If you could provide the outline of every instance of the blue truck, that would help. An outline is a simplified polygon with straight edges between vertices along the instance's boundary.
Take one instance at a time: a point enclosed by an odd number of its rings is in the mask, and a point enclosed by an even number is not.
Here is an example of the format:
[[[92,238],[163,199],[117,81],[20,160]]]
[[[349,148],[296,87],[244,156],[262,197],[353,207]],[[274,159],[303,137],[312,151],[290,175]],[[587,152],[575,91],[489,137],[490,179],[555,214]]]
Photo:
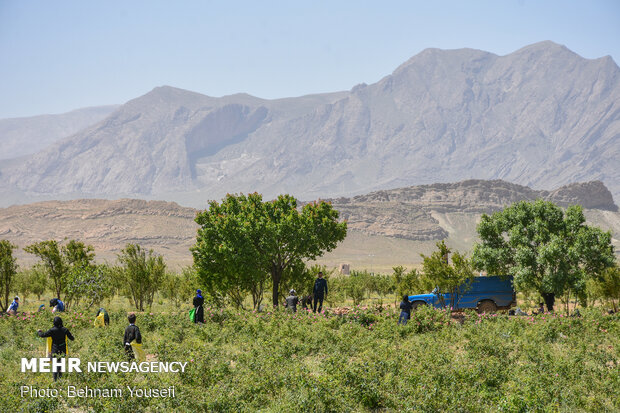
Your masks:
[[[498,276],[482,276],[478,277],[474,277],[473,282],[463,284],[458,288],[453,310],[464,309],[475,309],[479,312],[484,313],[491,313],[501,309],[508,309],[516,305],[516,293],[514,289],[511,276],[502,277]],[[409,301],[413,303],[413,308],[423,305],[428,305],[440,308],[444,305],[450,306],[452,298],[450,293],[441,293],[435,288],[431,293],[427,294],[413,295],[409,296]]]

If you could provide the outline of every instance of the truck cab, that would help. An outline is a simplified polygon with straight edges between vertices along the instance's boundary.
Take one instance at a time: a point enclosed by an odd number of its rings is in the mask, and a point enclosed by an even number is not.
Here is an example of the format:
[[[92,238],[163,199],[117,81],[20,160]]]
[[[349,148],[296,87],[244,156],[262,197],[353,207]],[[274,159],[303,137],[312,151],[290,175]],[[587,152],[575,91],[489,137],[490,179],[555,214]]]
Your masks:
[[[475,309],[479,312],[484,313],[491,313],[501,309],[508,309],[516,305],[516,293],[513,287],[513,283],[512,276],[482,276],[475,277],[471,283],[465,283],[458,288],[453,310],[468,309]],[[431,293],[427,294],[413,295],[409,296],[409,301],[413,303],[414,308],[423,305],[427,305],[439,308],[450,305],[452,298],[450,293],[440,293],[436,287]]]

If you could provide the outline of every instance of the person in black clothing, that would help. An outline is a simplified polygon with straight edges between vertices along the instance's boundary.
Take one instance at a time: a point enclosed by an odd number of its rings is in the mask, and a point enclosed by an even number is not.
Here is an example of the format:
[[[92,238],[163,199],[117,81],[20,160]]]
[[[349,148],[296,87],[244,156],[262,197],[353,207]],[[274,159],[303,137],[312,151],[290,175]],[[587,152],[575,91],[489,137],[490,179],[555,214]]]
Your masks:
[[[326,280],[323,277],[323,273],[319,271],[318,277],[315,281],[313,292],[313,312],[317,312],[317,303],[319,304],[318,311],[321,312],[324,298],[328,291],[327,284]]]
[[[135,325],[136,317],[135,313],[128,314],[128,320],[130,324],[126,329],[124,335],[124,339],[123,339],[125,350],[127,357],[131,360],[135,358],[133,350],[131,346],[131,342],[135,340],[137,344],[142,344],[142,339],[141,334],[139,328]]]
[[[110,324],[110,320],[109,316],[107,312],[104,308],[99,308],[99,310],[97,312],[96,317],[103,313],[104,317],[104,323],[106,326]]]
[[[401,313],[399,319],[398,323],[401,324],[406,325],[408,320],[410,317],[411,312],[413,305],[409,300],[408,296],[404,294],[402,302],[400,304]]]
[[[286,296],[285,303],[285,307],[293,312],[297,312],[297,305],[299,301],[299,299],[296,295],[296,291],[293,289],[291,289],[287,298]]]
[[[38,335],[41,337],[52,337],[51,357],[59,357],[66,356],[67,351],[66,338],[68,338],[73,341],[74,337],[67,328],[63,326],[63,320],[58,316],[53,319],[53,327],[45,332],[38,330]],[[53,372],[54,381],[61,377],[62,373],[59,366],[57,370]]]
[[[195,315],[194,322],[197,323],[204,323],[204,311],[203,306],[204,302],[204,298],[201,293],[201,289],[197,289],[197,294],[193,299],[193,305],[195,309]]]

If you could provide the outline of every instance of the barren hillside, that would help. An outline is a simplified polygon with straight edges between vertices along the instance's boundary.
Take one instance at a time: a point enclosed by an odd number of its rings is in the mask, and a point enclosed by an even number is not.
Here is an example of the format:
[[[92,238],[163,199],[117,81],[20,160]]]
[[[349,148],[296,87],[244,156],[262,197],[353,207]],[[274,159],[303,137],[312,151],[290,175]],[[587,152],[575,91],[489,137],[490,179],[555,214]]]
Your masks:
[[[349,224],[348,236],[336,250],[318,260],[332,267],[342,263],[351,263],[354,268],[367,268],[376,271],[387,271],[394,265],[414,266],[420,262],[419,253],[429,254],[437,240],[446,239],[450,245],[461,251],[468,251],[476,238],[475,228],[481,213],[495,211],[518,200],[549,199],[563,206],[575,203],[587,205],[586,216],[591,223],[613,232],[616,249],[620,249],[620,216],[608,190],[599,182],[574,184],[551,191],[535,191],[529,188],[501,181],[464,181],[459,183],[427,185],[375,192],[351,198],[341,198],[330,200]],[[114,262],[117,254],[126,243],[138,243],[163,255],[173,268],[191,264],[192,260],[189,248],[194,242],[197,226],[193,221],[197,210],[162,201],[147,201],[131,199],[109,200],[89,199],[85,200],[43,202],[0,209],[0,239],[7,239],[21,247],[45,239],[76,239],[94,245],[99,259]],[[34,259],[20,249],[18,256],[23,265],[30,265]]]

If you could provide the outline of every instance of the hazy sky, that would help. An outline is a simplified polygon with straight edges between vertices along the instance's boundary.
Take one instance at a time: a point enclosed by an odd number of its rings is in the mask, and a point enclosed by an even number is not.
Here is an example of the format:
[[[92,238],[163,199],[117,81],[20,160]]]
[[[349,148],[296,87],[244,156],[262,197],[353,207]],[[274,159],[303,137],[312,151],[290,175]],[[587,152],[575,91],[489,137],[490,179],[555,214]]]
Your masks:
[[[81,107],[125,102],[161,85],[170,85],[214,96],[244,92],[267,99],[349,89],[356,84],[376,82],[412,56],[429,47],[449,49],[465,47],[480,49],[503,55],[535,42],[550,39],[589,59],[611,54],[616,62],[620,62],[620,1],[549,1],[541,0],[499,1],[365,1],[361,0],[299,1],[60,1],[38,1],[0,0],[0,118],[64,112]]]

